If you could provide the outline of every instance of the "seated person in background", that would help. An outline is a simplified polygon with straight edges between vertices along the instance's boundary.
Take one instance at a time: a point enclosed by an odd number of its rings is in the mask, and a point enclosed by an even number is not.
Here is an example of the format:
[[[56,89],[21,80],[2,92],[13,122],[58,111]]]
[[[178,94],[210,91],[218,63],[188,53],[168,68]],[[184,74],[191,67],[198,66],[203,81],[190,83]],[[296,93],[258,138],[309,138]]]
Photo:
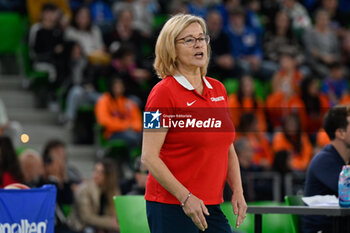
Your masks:
[[[270,143],[267,138],[266,131],[261,131],[258,127],[257,116],[253,113],[246,113],[241,116],[240,123],[237,128],[237,139],[242,137],[246,139],[253,150],[253,155],[252,162],[256,165],[260,166],[266,170],[270,169],[273,161],[273,156],[271,148]]]
[[[132,95],[133,99],[139,106],[143,105],[142,101],[147,99],[148,91],[144,90],[143,86],[154,86],[150,84],[151,72],[143,68],[137,63],[137,59],[133,48],[126,44],[122,44],[118,50],[113,53],[113,58],[111,64],[110,71],[111,75],[115,75],[116,72],[123,80],[125,84],[125,91],[127,95]]]
[[[327,145],[317,154],[313,158],[307,170],[304,196],[324,195],[334,195],[338,196],[338,185],[339,175],[343,166],[349,164],[350,158],[349,138],[350,132],[350,111],[349,106],[336,106],[331,108],[325,116],[323,122],[323,127],[332,142]],[[332,228],[332,220],[330,217],[322,216],[302,216],[302,233],[314,233],[322,231],[324,233],[330,233]],[[340,232],[349,232],[349,229],[340,229]],[[347,226],[347,224],[339,224],[342,226]]]
[[[120,195],[120,191],[118,185],[117,171],[114,165],[114,161],[106,158],[96,162],[94,168],[93,176],[91,180],[84,181],[83,183],[78,186],[75,196],[75,203],[71,214],[69,218],[69,224],[74,231],[85,232],[106,232],[104,233],[118,232],[119,228],[117,221],[113,200],[113,196]]]
[[[32,149],[27,149],[21,153],[19,159],[20,164],[24,179],[24,184],[28,185],[30,187],[37,187],[44,174],[44,170],[43,161],[38,152]]]
[[[75,11],[71,26],[66,29],[65,34],[66,39],[73,41],[77,43],[81,46],[83,54],[86,55],[90,63],[97,66],[109,64],[110,60],[110,56],[105,50],[102,34],[99,28],[92,23],[90,9],[86,6],[83,5]]]
[[[10,184],[17,183],[22,183],[23,181],[23,176],[17,156],[11,140],[9,137],[4,136],[0,136],[0,188],[4,188],[6,186]]]
[[[316,144],[314,150],[314,154],[316,154],[325,146],[331,142],[327,134],[323,128],[322,128],[317,132],[316,139]]]
[[[333,63],[340,59],[340,52],[339,42],[336,34],[332,30],[329,23],[329,13],[326,11],[321,9],[316,12],[315,21],[315,27],[307,29],[303,35],[303,37],[306,53],[306,60],[311,68],[318,76],[323,77],[329,76],[329,71],[328,66]]]
[[[148,171],[147,169],[141,161],[141,157],[137,157],[135,160],[134,165],[134,170],[135,174],[134,176],[135,182],[132,187],[130,191],[126,194],[129,195],[144,195],[145,193],[145,189],[148,176]]]
[[[140,145],[141,139],[142,119],[140,110],[136,104],[131,100],[124,96],[125,87],[122,79],[118,77],[113,77],[111,81],[109,86],[110,90],[102,95],[96,104],[95,108],[95,112],[97,123],[104,127],[104,137],[108,140],[119,139],[124,140],[128,147],[129,153],[136,146]]]
[[[245,198],[246,200],[250,201],[263,200],[267,200],[272,198],[272,191],[271,183],[264,179],[258,179],[254,178],[251,174],[253,172],[261,172],[264,170],[259,166],[254,164],[252,160],[254,155],[254,152],[247,139],[243,137],[237,140],[236,140],[234,144],[235,148],[239,161],[242,180],[242,184],[244,192]]]
[[[275,154],[276,153],[282,150],[288,150],[292,155],[292,169],[298,171],[305,171],[311,159],[313,150],[312,145],[307,134],[308,133],[303,132],[299,119],[299,117],[295,114],[290,114],[284,119],[284,123],[281,131],[274,134],[272,142],[272,148]]]
[[[245,12],[243,8],[238,7],[230,10],[230,14],[229,21],[229,25],[226,30],[230,40],[231,55],[234,57],[237,64],[245,73],[252,72],[254,76],[257,76],[262,79],[269,80],[276,69],[276,65],[262,60],[263,56],[261,45],[262,43],[261,36],[258,35],[256,31],[246,25],[245,20]]]
[[[6,136],[10,137],[15,147],[16,146],[21,145],[20,136],[23,131],[22,127],[20,123],[16,121],[11,121],[9,120],[5,105],[4,104],[1,98],[0,99],[0,135]]]
[[[302,104],[300,98],[298,103],[295,99],[300,91],[299,87],[302,79],[302,74],[297,68],[297,63],[295,57],[295,52],[286,48],[280,55],[279,62],[280,60],[280,70],[276,72],[272,79],[272,93],[267,97],[266,104],[270,122],[274,128],[280,126],[286,111],[292,107],[301,107]]]
[[[277,64],[279,61],[280,54],[283,53],[284,48],[289,48],[296,52],[296,59],[299,64],[303,59],[300,46],[296,37],[293,33],[291,21],[286,11],[280,10],[282,11],[277,12],[275,16],[273,23],[272,21],[270,27],[264,35],[264,42],[263,44],[265,57],[269,60],[274,62]]]
[[[35,70],[47,72],[49,76],[49,92],[53,92],[65,81],[70,74],[69,69],[70,48],[64,39],[64,32],[59,23],[59,12],[57,6],[51,3],[47,3],[42,6],[41,21],[33,25],[30,30],[29,37],[29,45],[31,57],[33,60],[33,66]],[[49,96],[53,98],[55,96]]]
[[[330,71],[330,76],[327,77],[322,80],[322,83],[321,90],[323,94],[327,95],[330,101],[331,106],[337,105],[344,95],[348,94],[348,86],[347,81],[344,76],[344,68],[341,63],[337,62],[334,62],[336,63],[332,63],[329,67]]]
[[[132,24],[133,20],[133,13],[131,9],[127,8],[122,8],[117,15],[116,23],[114,23],[112,32],[106,36],[106,43],[110,51],[112,52],[118,49],[122,45],[126,45],[132,47],[134,51],[135,56],[139,59],[143,59],[142,49],[142,45],[144,42],[142,37],[139,31],[134,28]]]
[[[303,77],[301,72],[297,69],[296,52],[291,48],[286,47],[282,50],[279,56],[280,69],[275,73],[272,79],[272,93],[276,93],[280,92],[286,95],[291,95],[299,93],[299,86]]]
[[[284,1],[280,1],[282,5],[282,9],[286,11],[291,19],[292,21],[293,30],[294,30],[300,34],[302,31],[310,27],[311,25],[311,20],[306,9],[305,8],[299,1],[295,0],[282,0]]]
[[[210,37],[211,53],[211,61],[209,65],[209,73],[213,75],[216,78],[222,80],[226,78],[231,78],[239,76],[241,72],[237,66],[236,66],[234,57],[230,54],[230,41],[228,35],[223,31],[223,27],[222,16],[218,11],[213,10],[208,13],[207,18],[207,22],[208,32]]]
[[[328,110],[330,106],[327,96],[321,93],[319,87],[317,78],[309,77],[303,80],[301,84],[301,98],[303,105],[301,109],[301,120],[302,126],[304,131],[314,138],[317,133],[317,131],[321,128],[322,124],[322,120],[324,115]]]
[[[238,90],[236,94],[229,94],[228,101],[231,113],[231,117],[234,125],[236,126],[240,125],[240,119],[243,113],[254,113],[257,118],[257,131],[261,132],[265,132],[267,129],[265,114],[264,109],[264,105],[263,101],[256,96],[255,91],[254,82],[253,78],[249,75],[243,75],[240,80]]]
[[[68,168],[67,163],[67,156],[65,146],[65,144],[59,140],[54,139],[47,142],[44,148],[43,154],[42,156],[44,164],[44,174],[43,179],[39,182],[39,186],[46,184],[52,184],[57,187],[56,214],[55,232],[65,232],[70,230],[67,224],[67,220],[63,213],[63,209],[65,205],[71,206],[74,202],[74,192],[76,185],[81,179],[79,180],[77,175],[72,172],[73,170]]]

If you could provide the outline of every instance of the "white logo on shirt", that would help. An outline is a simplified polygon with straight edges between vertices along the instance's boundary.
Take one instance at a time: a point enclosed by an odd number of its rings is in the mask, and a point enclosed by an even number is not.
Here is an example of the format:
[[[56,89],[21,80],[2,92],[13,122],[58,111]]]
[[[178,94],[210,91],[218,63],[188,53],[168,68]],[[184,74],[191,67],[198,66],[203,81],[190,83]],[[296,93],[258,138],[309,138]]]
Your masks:
[[[218,96],[220,97],[211,97],[211,101],[214,102],[224,101],[225,100],[223,96]]]
[[[194,101],[190,103],[188,102],[187,101],[187,106],[190,106],[196,102],[196,100],[194,100]]]

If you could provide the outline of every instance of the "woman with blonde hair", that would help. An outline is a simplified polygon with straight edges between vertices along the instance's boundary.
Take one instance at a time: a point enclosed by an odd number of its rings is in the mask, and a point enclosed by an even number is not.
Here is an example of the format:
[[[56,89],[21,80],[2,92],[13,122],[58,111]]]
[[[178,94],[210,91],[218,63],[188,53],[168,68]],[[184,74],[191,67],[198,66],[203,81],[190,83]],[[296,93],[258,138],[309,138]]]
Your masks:
[[[87,229],[91,229],[95,232],[117,232],[119,228],[116,217],[113,201],[113,195],[120,195],[120,190],[118,184],[117,170],[113,160],[105,158],[96,162],[95,165],[92,179],[84,182],[79,186],[75,194],[75,203],[69,219],[69,223],[72,228],[77,231],[86,231]]]
[[[148,98],[144,115],[144,126],[142,156],[142,161],[150,172],[147,183],[145,196],[149,226],[152,233],[176,232],[197,233],[199,229],[206,232],[215,233],[225,233],[231,232],[228,222],[220,208],[220,204],[223,200],[223,190],[226,179],[233,191],[232,202],[233,209],[237,217],[237,228],[243,221],[247,207],[243,194],[238,161],[233,145],[234,135],[234,129],[228,109],[227,94],[223,85],[217,80],[205,77],[210,55],[209,38],[204,20],[196,16],[185,14],[178,14],[168,20],[160,32],[156,45],[155,51],[156,55],[154,67],[158,75],[162,80],[154,86]]]

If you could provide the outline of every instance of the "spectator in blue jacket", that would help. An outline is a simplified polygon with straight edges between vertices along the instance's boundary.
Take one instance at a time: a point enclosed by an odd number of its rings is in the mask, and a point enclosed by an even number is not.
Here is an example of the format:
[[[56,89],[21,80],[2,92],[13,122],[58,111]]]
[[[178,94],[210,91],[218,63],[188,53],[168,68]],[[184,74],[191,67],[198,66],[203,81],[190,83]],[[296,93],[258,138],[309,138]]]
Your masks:
[[[261,45],[261,39],[254,29],[247,26],[245,20],[245,12],[243,8],[238,7],[231,10],[229,18],[230,23],[227,29],[227,34],[229,35],[231,47],[231,53],[237,62],[240,67],[247,73],[252,72],[255,74],[260,74],[260,76],[265,79],[269,79],[272,75],[276,67],[270,67],[265,61],[265,64],[262,64],[262,57],[263,55]]]

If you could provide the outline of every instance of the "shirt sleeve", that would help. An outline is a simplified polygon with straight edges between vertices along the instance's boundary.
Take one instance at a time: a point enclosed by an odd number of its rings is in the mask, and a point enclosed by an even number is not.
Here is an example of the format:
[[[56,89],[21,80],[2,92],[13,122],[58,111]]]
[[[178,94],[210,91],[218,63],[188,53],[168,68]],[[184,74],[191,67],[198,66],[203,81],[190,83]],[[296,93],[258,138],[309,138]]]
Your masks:
[[[172,114],[174,113],[174,101],[172,100],[171,93],[170,89],[163,85],[156,85],[152,90],[148,97],[145,109],[145,111],[155,111],[159,110],[161,113]]]

